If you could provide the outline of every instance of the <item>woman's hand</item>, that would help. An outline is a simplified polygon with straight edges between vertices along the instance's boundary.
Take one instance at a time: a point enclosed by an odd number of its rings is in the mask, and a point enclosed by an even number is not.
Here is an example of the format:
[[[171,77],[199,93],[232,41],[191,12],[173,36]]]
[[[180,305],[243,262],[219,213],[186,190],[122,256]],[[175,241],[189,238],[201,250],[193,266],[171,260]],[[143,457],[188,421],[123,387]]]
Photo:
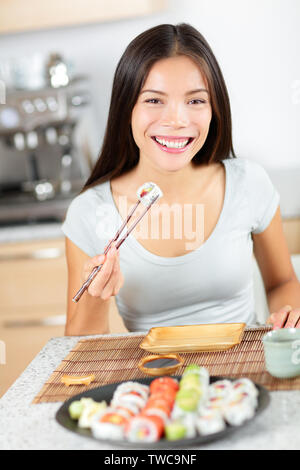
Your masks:
[[[300,308],[293,308],[289,305],[286,305],[278,310],[278,311],[271,314],[267,320],[267,323],[271,323],[273,325],[273,329],[286,328],[300,328]]]
[[[98,297],[105,301],[112,296],[118,295],[117,294],[124,283],[124,279],[120,269],[119,258],[119,254],[115,247],[114,242],[106,255],[102,254],[89,259],[84,265],[82,276],[82,282],[85,282],[95,266],[103,265],[101,269],[88,287],[87,292],[93,297]]]

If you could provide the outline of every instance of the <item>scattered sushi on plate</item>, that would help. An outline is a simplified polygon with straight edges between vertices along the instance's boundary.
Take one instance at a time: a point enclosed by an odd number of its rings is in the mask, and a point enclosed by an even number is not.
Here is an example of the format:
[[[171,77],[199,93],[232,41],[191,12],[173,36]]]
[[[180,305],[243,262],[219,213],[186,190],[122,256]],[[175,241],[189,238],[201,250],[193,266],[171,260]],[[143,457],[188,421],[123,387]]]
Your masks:
[[[78,420],[78,427],[89,428],[93,436],[98,439],[116,440],[135,443],[155,443],[163,439],[167,441],[178,441],[203,436],[208,436],[225,430],[227,426],[236,427],[253,417],[258,406],[258,390],[254,383],[248,378],[241,378],[234,381],[225,379],[215,380],[210,383],[209,371],[205,368],[194,364],[187,367],[181,377],[161,377],[154,379],[147,385],[134,381],[125,382],[118,384],[113,393],[109,403],[105,401],[98,403],[91,398],[83,398],[73,401],[68,408],[70,417],[74,420]]]

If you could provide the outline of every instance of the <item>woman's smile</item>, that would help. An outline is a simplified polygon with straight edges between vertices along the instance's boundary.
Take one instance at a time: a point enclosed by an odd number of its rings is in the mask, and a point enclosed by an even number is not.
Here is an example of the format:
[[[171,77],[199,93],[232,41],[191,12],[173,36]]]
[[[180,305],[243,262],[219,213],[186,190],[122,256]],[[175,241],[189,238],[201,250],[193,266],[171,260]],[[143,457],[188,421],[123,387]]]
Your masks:
[[[153,136],[152,138],[162,151],[173,153],[180,153],[185,152],[192,142],[193,142],[194,138],[192,137],[185,137],[163,136]]]

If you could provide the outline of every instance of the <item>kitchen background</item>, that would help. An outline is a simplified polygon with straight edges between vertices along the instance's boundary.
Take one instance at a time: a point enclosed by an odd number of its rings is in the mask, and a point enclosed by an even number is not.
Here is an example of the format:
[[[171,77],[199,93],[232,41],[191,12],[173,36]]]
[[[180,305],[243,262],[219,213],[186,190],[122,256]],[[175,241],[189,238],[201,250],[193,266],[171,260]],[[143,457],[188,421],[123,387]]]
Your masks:
[[[199,29],[209,42],[219,62],[227,84],[232,106],[234,144],[237,155],[258,161],[265,167],[281,195],[281,206],[286,234],[294,265],[298,270],[300,247],[300,152],[299,134],[300,112],[300,62],[299,55],[300,33],[300,2],[296,0],[129,0],[53,0],[47,3],[36,0],[1,0],[0,7],[0,397],[49,339],[64,334],[67,274],[64,253],[64,241],[60,227],[66,208],[87,176],[100,148],[105,128],[113,76],[116,65],[126,46],[137,34],[157,24],[187,22]],[[265,313],[265,299],[258,271],[255,265],[255,280],[258,307],[263,321]],[[112,303],[111,332],[123,332],[124,327]]]

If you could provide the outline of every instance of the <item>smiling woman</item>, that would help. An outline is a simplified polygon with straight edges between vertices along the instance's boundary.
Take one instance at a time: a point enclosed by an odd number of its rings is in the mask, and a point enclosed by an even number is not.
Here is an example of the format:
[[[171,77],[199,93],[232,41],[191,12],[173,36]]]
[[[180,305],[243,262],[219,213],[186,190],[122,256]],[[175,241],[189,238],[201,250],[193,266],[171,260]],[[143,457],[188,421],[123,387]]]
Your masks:
[[[199,67],[193,60],[186,56],[181,55],[160,60],[153,65],[150,71],[132,112],[131,125],[133,137],[139,149],[139,165],[145,157],[150,164],[169,171],[175,171],[187,167],[203,146],[208,135],[212,116],[212,111],[208,92],[205,88],[206,81]],[[179,158],[174,158],[175,153]]]
[[[74,335],[108,332],[108,316],[111,297],[116,296],[117,307],[129,331],[146,331],[155,326],[183,325],[204,323],[243,322],[250,324],[255,321],[252,269],[254,252],[261,270],[273,315],[271,319],[274,325],[300,325],[300,287],[293,270],[283,234],[279,208],[279,196],[265,171],[259,164],[247,159],[236,158],[232,145],[230,104],[224,80],[216,59],[203,36],[188,24],[173,25],[165,24],[147,30],[132,41],[126,49],[116,69],[105,136],[98,160],[81,193],[71,203],[63,227],[65,235],[69,278],[68,285],[68,310],[66,334]],[[138,238],[136,229],[126,239],[119,252],[112,246],[106,257],[102,254],[109,241],[105,225],[109,225],[109,233],[115,233],[136,203],[136,190],[147,181],[155,182],[161,189],[164,195],[148,213],[151,222],[145,217],[138,225],[143,236]],[[70,299],[98,264],[104,264],[80,301],[74,305]]]
[[[192,63],[196,77],[191,77],[192,84],[187,83],[187,99],[193,107],[205,106],[211,108],[211,119],[208,134],[203,145],[193,157],[193,164],[197,165],[221,160],[234,155],[231,132],[231,116],[229,99],[223,76],[213,52],[204,37],[195,29],[189,25],[183,24],[177,26],[169,25],[161,25],[150,29],[141,34],[130,43],[119,62],[114,77],[110,107],[106,131],[100,156],[86,184],[84,189],[88,188],[117,176],[135,167],[139,160],[139,148],[135,141],[131,131],[131,125],[132,113],[135,106],[141,99],[147,100],[150,107],[160,103],[159,96],[164,98],[167,90],[159,88],[153,90],[148,78],[150,70],[155,73],[155,65],[159,61],[169,58],[175,58],[184,62],[180,65],[184,67],[186,62]],[[168,79],[180,83],[176,76],[172,75]],[[158,86],[164,85],[158,80]]]

